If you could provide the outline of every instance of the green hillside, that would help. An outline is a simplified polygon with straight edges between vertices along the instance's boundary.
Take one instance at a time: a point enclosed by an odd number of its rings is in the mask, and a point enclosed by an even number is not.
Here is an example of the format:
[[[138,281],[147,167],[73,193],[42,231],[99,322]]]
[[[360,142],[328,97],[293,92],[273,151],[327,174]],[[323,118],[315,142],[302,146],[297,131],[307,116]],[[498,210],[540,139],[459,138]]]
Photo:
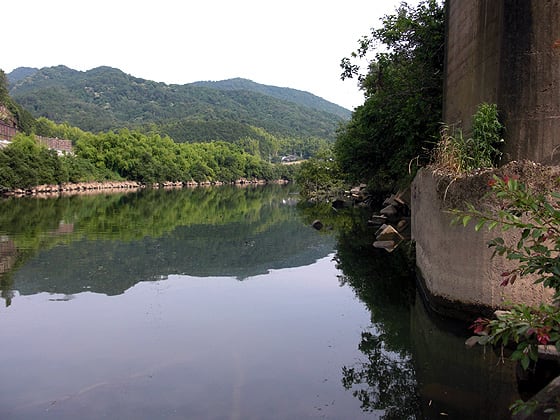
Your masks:
[[[351,111],[338,105],[334,104],[308,92],[285,87],[280,87],[260,84],[247,79],[239,78],[235,78],[221,81],[203,81],[192,83],[189,86],[201,86],[224,90],[245,90],[260,93],[274,97],[278,99],[289,101],[315,109],[336,115],[344,119],[349,119],[351,116]]]
[[[252,127],[261,128],[276,136],[301,138],[314,137],[333,140],[337,129],[349,116],[349,111],[308,93],[295,90],[262,85],[243,79],[220,82],[205,82],[183,85],[170,85],[137,78],[110,67],[100,67],[84,72],[74,70],[64,66],[36,69],[16,69],[8,75],[11,97],[37,117],[45,117],[56,122],[67,122],[84,130],[96,132],[111,130],[124,127],[136,128],[171,136],[176,142],[190,142],[216,140],[234,141],[252,131]]]

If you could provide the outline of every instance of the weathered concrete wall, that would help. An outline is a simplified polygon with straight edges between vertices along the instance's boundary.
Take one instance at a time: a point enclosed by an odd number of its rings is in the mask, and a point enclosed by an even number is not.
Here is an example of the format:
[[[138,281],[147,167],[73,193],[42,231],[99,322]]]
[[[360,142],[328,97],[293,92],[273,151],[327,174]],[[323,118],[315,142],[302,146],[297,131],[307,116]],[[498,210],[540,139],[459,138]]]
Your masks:
[[[498,95],[501,27],[502,1],[498,0],[487,1],[483,0],[447,0],[446,30],[446,54],[444,88],[444,119],[446,123],[469,130],[471,117],[476,110],[477,105],[483,102],[496,103]]]
[[[456,199],[456,190],[473,183],[472,179],[457,180],[450,185],[450,181],[437,176],[427,169],[420,169],[412,185],[412,236],[416,243],[416,260],[417,268],[426,288],[429,292],[428,299],[434,304],[434,309],[448,312],[456,309],[459,313],[449,313],[453,315],[459,315],[466,310],[471,309],[476,312],[483,308],[494,308],[503,307],[505,301],[520,302],[536,305],[544,301],[549,301],[552,293],[551,289],[545,289],[540,285],[534,285],[532,279],[517,280],[514,285],[500,286],[502,273],[515,267],[512,262],[497,256],[492,258],[493,250],[488,248],[487,243],[496,236],[502,236],[507,241],[514,241],[519,232],[509,231],[505,233],[483,229],[476,233],[474,226],[451,225],[453,216],[445,211],[451,208],[455,208],[462,199]],[[470,196],[469,201],[476,205],[475,195]],[[481,198],[484,191],[479,189]],[[480,184],[484,185],[488,176]]]
[[[460,128],[469,136],[472,116],[481,102],[496,103],[506,129],[504,153],[505,161],[528,159],[537,162],[556,165],[560,164],[560,0],[447,0],[445,81],[444,86],[444,120],[448,125]],[[501,273],[512,268],[505,259],[491,258],[492,250],[487,248],[487,242],[495,236],[495,232],[478,232],[458,226],[450,226],[451,216],[443,211],[454,206],[443,198],[449,181],[443,183],[428,170],[421,170],[415,179],[412,190],[412,235],[416,242],[416,258],[418,270],[431,300],[453,309],[453,302],[480,308],[497,308],[507,301],[535,304],[551,299],[551,292],[533,284],[531,279],[516,282],[514,286],[500,287]],[[451,195],[459,180],[446,191]],[[473,179],[464,179],[459,182],[473,182]]]
[[[539,162],[560,163],[560,86],[560,0],[447,0],[446,73],[444,91],[444,121],[450,125],[459,125],[468,133],[471,123],[471,118],[478,104],[483,102],[496,103],[506,128],[504,153],[507,160],[529,159]]]

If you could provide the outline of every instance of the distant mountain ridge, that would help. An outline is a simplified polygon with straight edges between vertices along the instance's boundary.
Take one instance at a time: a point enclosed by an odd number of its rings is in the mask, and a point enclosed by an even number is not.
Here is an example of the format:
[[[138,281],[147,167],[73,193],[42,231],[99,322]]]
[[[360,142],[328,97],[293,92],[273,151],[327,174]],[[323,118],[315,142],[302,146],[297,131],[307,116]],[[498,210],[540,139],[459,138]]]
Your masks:
[[[220,81],[200,81],[188,84],[194,86],[201,86],[225,90],[244,90],[256,92],[271,96],[281,100],[285,100],[328,112],[339,116],[345,119],[350,118],[351,112],[347,109],[308,92],[290,88],[267,85],[257,83],[248,79],[240,78],[234,78]]]
[[[36,68],[26,67],[20,67],[15,69],[7,75],[9,83],[13,84],[27,77],[31,76],[40,70]]]
[[[212,139],[231,140],[256,126],[278,136],[334,138],[338,126],[350,118],[351,111],[306,92],[288,88],[264,85],[240,78],[214,82],[198,82],[182,85],[168,85],[135,77],[110,67],[99,67],[83,72],[63,66],[41,68],[19,68],[7,74],[11,97],[37,117],[44,116],[56,122],[67,122],[88,131],[98,132],[125,127],[136,128],[157,127],[164,134],[170,134],[177,141],[206,141]]]

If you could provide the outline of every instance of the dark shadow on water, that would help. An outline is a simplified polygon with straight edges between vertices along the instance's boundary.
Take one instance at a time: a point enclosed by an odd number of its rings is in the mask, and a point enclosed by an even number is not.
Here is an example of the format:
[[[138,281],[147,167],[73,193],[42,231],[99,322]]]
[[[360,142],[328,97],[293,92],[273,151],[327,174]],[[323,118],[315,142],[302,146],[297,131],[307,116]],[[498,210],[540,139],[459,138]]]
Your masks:
[[[482,418],[503,419],[511,418],[508,406],[519,398],[514,363],[501,358],[489,349],[485,352],[483,348],[466,349],[464,343],[469,334],[467,323],[440,316],[428,310],[417,290],[412,244],[402,246],[392,253],[373,248],[373,231],[362,223],[339,233],[336,258],[343,273],[341,282],[350,286],[371,312],[371,325],[362,332],[362,339],[357,345],[363,355],[362,359],[342,367],[342,385],[356,397],[364,411],[384,410],[384,419],[404,419],[411,418],[428,419],[443,418],[478,419]]]

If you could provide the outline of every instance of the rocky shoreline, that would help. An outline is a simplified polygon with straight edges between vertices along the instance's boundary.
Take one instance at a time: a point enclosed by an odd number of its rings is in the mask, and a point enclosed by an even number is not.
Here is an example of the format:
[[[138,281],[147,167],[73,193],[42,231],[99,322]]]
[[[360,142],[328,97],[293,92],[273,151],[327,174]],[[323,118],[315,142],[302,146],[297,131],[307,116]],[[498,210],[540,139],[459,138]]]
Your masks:
[[[243,178],[233,182],[211,181],[198,182],[194,181],[182,182],[173,182],[169,181],[149,184],[136,181],[118,181],[90,182],[51,184],[45,184],[36,186],[26,189],[16,189],[2,192],[3,197],[20,197],[25,196],[50,195],[105,192],[111,191],[120,190],[132,191],[147,188],[173,188],[196,187],[210,186],[233,185],[241,186],[258,185],[264,185],[269,183],[280,184],[288,183],[288,180],[281,180],[269,181]]]

